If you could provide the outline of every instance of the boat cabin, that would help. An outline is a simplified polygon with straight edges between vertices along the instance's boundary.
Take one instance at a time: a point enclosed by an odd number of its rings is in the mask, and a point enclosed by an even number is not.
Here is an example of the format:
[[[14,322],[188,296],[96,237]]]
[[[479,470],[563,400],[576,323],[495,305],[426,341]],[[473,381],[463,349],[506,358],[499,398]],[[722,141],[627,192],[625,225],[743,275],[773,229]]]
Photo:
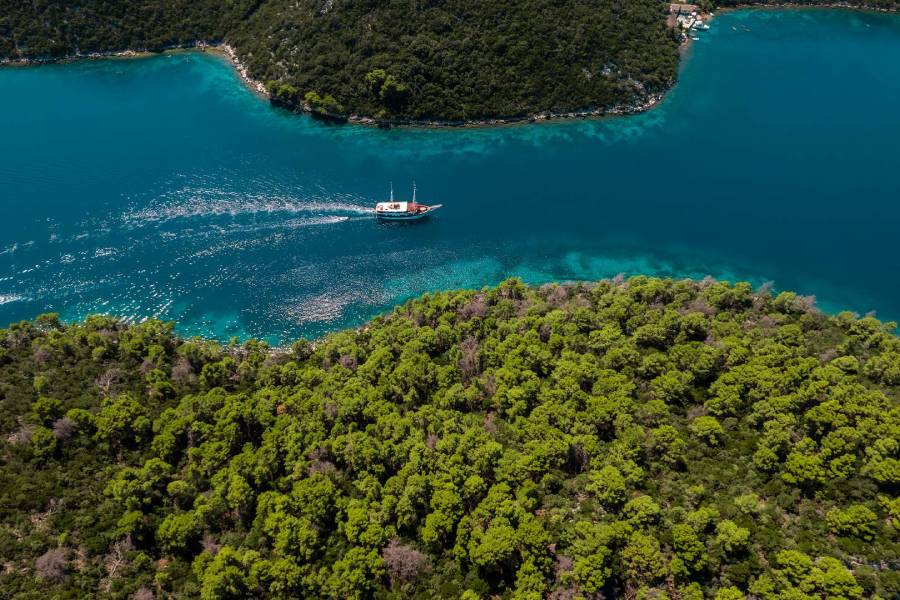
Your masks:
[[[379,212],[404,213],[409,212],[409,202],[381,202],[376,204],[376,211]]]

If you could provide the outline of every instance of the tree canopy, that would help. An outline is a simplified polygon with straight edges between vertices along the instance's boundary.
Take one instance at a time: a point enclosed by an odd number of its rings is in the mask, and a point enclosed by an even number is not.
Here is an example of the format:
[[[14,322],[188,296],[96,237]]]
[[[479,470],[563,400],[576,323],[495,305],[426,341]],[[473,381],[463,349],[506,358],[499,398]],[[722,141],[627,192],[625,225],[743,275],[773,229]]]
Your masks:
[[[676,34],[665,25],[667,5],[659,0],[519,0],[515,2],[450,0],[419,2],[328,0],[130,0],[126,1],[88,0],[76,3],[53,0],[45,2],[6,2],[0,11],[0,57],[57,58],[82,53],[166,48],[201,41],[230,43],[254,79],[267,83],[274,102],[290,107],[303,106],[320,113],[343,115],[353,114],[384,119],[435,119],[447,121],[529,116],[538,112],[594,109],[645,102],[650,95],[667,90],[675,80],[678,58]]]
[[[340,118],[355,115],[388,122],[423,121],[455,122],[528,117],[541,113],[562,113],[639,106],[670,88],[676,79],[680,34],[665,25],[670,3],[662,0],[480,0],[442,0],[400,2],[387,0],[103,0],[20,2],[0,0],[0,58],[52,58],[127,50],[156,50],[205,42],[229,42],[253,79],[264,83],[274,104]],[[698,4],[706,9],[751,4],[786,4],[772,0],[703,0]],[[898,9],[900,0],[849,0],[846,4],[882,9]],[[831,0],[802,0],[801,5],[832,4]]]
[[[153,321],[131,326],[106,316],[64,325],[52,314],[0,330],[0,596],[23,598],[104,596],[145,599],[178,596],[209,598],[611,598],[740,600],[896,598],[900,593],[900,343],[891,324],[846,313],[825,316],[807,298],[734,284],[640,278],[535,288],[512,279],[493,289],[426,294],[359,328],[280,350],[255,341],[224,344],[175,336],[172,325]]]
[[[299,90],[294,103],[307,93],[333,96],[344,112],[383,119],[437,119],[454,121],[527,116],[546,111],[559,112],[637,104],[673,85],[678,62],[677,35],[666,27],[667,4],[656,0],[615,1],[551,0],[518,0],[514,2],[447,0],[408,3],[383,1],[365,2],[303,0],[299,2],[264,2],[250,20],[227,37],[255,78],[275,86],[287,84]]]

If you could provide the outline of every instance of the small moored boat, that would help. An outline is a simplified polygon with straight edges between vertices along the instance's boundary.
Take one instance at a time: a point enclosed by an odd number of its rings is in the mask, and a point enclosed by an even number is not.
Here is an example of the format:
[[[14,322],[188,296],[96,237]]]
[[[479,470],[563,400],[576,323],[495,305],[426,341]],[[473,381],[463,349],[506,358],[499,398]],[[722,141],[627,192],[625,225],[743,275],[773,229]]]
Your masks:
[[[391,184],[390,200],[386,202],[380,202],[376,204],[375,209],[376,218],[383,220],[400,221],[409,221],[421,219],[442,206],[443,205],[429,205],[419,204],[416,199],[416,187],[414,182],[413,187],[413,196],[412,201],[408,202],[404,201],[395,201],[393,191],[393,187]]]

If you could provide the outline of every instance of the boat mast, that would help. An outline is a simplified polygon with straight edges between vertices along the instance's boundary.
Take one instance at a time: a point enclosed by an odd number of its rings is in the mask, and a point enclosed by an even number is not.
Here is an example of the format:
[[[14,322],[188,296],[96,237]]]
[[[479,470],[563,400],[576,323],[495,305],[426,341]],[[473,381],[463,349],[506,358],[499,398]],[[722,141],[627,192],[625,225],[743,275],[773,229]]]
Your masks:
[[[394,198],[393,185],[391,180],[390,185],[390,202],[394,202]]]
[[[414,179],[413,184],[413,195],[412,204],[416,205],[416,184]]]

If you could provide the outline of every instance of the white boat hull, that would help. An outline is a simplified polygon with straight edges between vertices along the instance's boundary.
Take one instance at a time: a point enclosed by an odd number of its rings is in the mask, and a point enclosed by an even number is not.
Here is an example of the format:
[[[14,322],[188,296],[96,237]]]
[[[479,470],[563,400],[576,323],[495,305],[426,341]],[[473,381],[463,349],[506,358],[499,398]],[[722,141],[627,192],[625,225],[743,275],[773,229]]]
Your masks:
[[[422,210],[412,211],[385,211],[375,210],[376,219],[387,221],[413,221],[423,219],[443,205],[432,205],[430,206],[421,206]]]

